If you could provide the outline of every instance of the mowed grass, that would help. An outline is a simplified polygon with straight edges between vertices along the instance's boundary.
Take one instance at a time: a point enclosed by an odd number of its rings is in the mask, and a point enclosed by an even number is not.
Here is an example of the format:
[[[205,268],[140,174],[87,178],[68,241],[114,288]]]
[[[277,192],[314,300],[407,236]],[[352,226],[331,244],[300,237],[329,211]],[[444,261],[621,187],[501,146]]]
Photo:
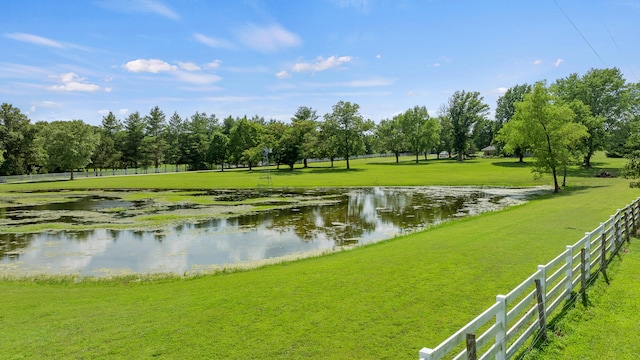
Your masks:
[[[623,179],[599,179],[576,169],[569,180],[570,186],[559,195],[549,195],[515,208],[448,223],[426,231],[343,252],[246,271],[187,278],[161,278],[147,277],[97,281],[85,280],[78,283],[65,278],[6,280],[0,283],[3,305],[0,311],[0,353],[9,358],[223,358],[227,359],[322,358],[332,359],[363,358],[417,359],[419,349],[436,345],[493,303],[497,294],[505,293],[535,271],[536,265],[547,262],[640,194]],[[286,186],[341,186],[376,185],[374,178],[386,179],[384,185],[523,185],[548,184],[550,179],[533,181],[527,167],[505,160],[480,159],[461,164],[444,160],[415,165],[386,163],[384,158],[356,162],[352,171],[307,169],[289,174],[277,174],[278,179],[288,178]],[[613,171],[623,165],[624,161],[597,158],[596,165]],[[249,171],[238,171],[230,177],[248,177]],[[215,179],[219,173],[197,174]],[[151,188],[150,184],[139,181],[139,188]],[[184,182],[193,182],[190,175],[184,175]],[[97,179],[93,184],[109,179]]]
[[[606,283],[603,277],[599,276],[595,284],[588,292],[588,301],[586,305],[579,301],[554,325],[549,344],[540,351],[535,351],[528,356],[526,360],[547,359],[570,360],[574,359],[597,360],[605,359],[616,360],[630,360],[637,359],[640,352],[640,344],[637,340],[637,335],[640,330],[640,302],[638,297],[640,293],[640,238],[632,238],[630,245],[623,249],[623,257],[614,257],[607,270],[609,284]]]
[[[402,157],[400,163],[396,165],[394,156],[385,158],[361,159],[351,161],[351,168],[347,171],[344,161],[336,161],[333,169],[328,162],[318,163],[311,163],[309,168],[304,169],[299,167],[294,170],[269,168],[274,187],[327,187],[453,185],[531,186],[550,183],[548,176],[538,180],[533,179],[528,164],[519,164],[513,159],[485,159],[479,158],[459,163],[454,160],[440,160],[432,159],[415,164],[414,159],[410,157]],[[0,185],[0,191],[30,191],[52,189],[200,189],[223,188],[256,188],[265,169],[257,167],[251,171],[241,168],[232,170],[161,174],[79,178],[72,181],[67,180],[48,182],[8,184]]]

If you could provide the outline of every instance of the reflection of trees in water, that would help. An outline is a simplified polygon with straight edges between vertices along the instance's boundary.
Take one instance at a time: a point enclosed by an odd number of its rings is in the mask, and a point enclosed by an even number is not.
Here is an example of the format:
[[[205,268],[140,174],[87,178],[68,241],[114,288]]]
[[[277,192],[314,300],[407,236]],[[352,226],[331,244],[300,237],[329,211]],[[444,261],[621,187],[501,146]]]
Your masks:
[[[37,234],[0,234],[0,255],[5,258],[12,260],[16,260],[19,258],[21,250],[27,248],[34,239]]]

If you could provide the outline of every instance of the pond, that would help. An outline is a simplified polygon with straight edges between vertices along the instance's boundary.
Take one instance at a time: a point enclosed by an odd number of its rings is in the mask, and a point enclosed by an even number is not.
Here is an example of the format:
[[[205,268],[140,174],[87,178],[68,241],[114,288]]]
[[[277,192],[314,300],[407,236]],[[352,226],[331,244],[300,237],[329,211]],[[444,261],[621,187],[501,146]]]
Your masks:
[[[496,210],[522,203],[542,190],[538,188],[506,189],[494,188],[411,187],[334,189],[270,192],[269,197],[321,198],[325,201],[300,202],[285,208],[256,211],[243,215],[228,217],[213,216],[207,219],[151,230],[125,230],[97,229],[82,231],[53,231],[25,234],[0,233],[0,273],[16,275],[55,274],[77,274],[85,276],[104,276],[137,273],[193,273],[213,271],[226,267],[249,267],[272,262],[315,255],[387,239],[403,234],[420,230],[447,220]],[[6,207],[0,211],[0,221],[50,221],[80,223],[88,218],[87,213],[139,207],[141,203],[119,199],[90,196],[80,196],[73,201],[29,206]],[[256,191],[224,192],[229,201],[266,195]],[[40,212],[48,216],[37,216]]]

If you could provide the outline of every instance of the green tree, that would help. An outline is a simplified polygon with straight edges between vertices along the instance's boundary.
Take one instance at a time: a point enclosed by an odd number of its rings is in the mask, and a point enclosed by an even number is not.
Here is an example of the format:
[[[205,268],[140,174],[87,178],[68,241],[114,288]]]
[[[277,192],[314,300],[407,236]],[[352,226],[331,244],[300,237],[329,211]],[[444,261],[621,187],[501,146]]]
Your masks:
[[[165,165],[166,168],[166,163],[175,164],[177,172],[180,161],[183,157],[181,152],[180,139],[183,135],[185,131],[185,126],[183,120],[176,111],[169,120],[164,133],[164,142],[166,145],[164,153]]]
[[[557,177],[557,171],[569,164],[572,158],[572,145],[588,136],[587,129],[581,124],[574,122],[575,114],[570,107],[551,94],[543,82],[537,82],[530,94],[525,95],[524,101],[516,104],[516,110],[511,120],[503,126],[499,135],[505,143],[505,151],[512,151],[515,146],[525,143],[533,152],[535,159],[533,170],[537,173],[551,173],[554,181],[554,192],[558,193],[559,189]]]
[[[494,137],[493,131],[496,127],[495,122],[488,119],[481,119],[474,124],[472,134],[472,138],[474,147],[476,151],[480,150],[492,144]]]
[[[46,137],[46,149],[49,156],[49,160],[50,164],[62,170],[71,172],[70,179],[74,180],[74,170],[84,167],[91,162],[91,157],[100,139],[93,127],[85,123],[81,120],[75,120],[71,121],[60,121],[52,122],[48,128],[48,133]]]
[[[483,102],[483,97],[481,97],[479,92],[456,91],[449,99],[446,109],[446,116],[448,116],[452,125],[452,133],[453,147],[457,154],[457,160],[461,162],[469,146],[469,142],[472,126],[478,121],[485,118],[489,111],[488,105]]]
[[[143,147],[144,135],[144,122],[139,113],[140,112],[133,112],[124,120],[124,131],[125,129],[123,148],[123,161],[126,167],[134,167],[137,174],[137,168],[144,158],[142,147]]]
[[[283,163],[282,146],[284,136],[290,126],[281,121],[271,120],[264,126],[264,132],[262,138],[265,147],[270,150],[269,156],[269,160],[274,162],[279,170],[279,164]]]
[[[207,158],[207,161],[215,165],[221,165],[221,171],[224,171],[224,164],[227,158],[229,142],[229,138],[225,135],[219,131],[215,131],[212,135],[206,158]]]
[[[230,154],[233,160],[237,165],[243,162],[247,164],[251,168],[256,159],[253,153],[250,154],[245,152],[259,145],[260,143],[260,136],[262,132],[262,128],[259,123],[248,120],[245,116],[243,118],[237,121],[232,129],[229,137],[230,149]],[[260,153],[261,149],[259,149],[258,153]]]
[[[453,151],[453,133],[452,124],[450,118],[446,114],[446,108],[443,106],[440,110],[440,116],[437,117],[436,120],[439,126],[439,139],[435,147],[438,154],[438,160],[440,157],[440,153],[446,151],[450,158]]]
[[[498,152],[502,153],[504,143],[499,140],[496,137],[500,130],[513,116],[516,108],[515,104],[524,100],[524,96],[532,91],[532,86],[526,83],[521,85],[516,85],[508,89],[502,96],[498,98],[495,113],[495,127],[493,131],[495,144]],[[513,147],[513,153],[519,157],[519,162],[523,163],[523,159],[526,149],[523,144]]]
[[[338,129],[333,121],[321,121],[320,124],[320,130],[318,136],[318,146],[316,150],[319,157],[329,159],[331,163],[331,167],[334,168],[334,160],[338,157],[340,152],[339,148],[339,144],[340,140],[337,134]]]
[[[607,134],[619,126],[624,119],[624,115],[629,107],[629,88],[619,69],[612,68],[610,69],[590,69],[582,78],[575,73],[556,81],[552,88],[553,92],[557,94],[559,98],[568,103],[577,100],[588,106],[592,116],[582,116],[579,120],[587,129],[589,136],[583,140],[584,157],[583,164],[586,168],[591,166],[590,160],[595,151],[602,149],[607,141]]]
[[[316,155],[315,151],[317,140],[318,116],[315,109],[314,111],[311,107],[301,106],[297,110],[291,120],[292,126],[294,130],[294,135],[299,143],[300,158],[303,160],[303,167],[308,168],[307,159]]]
[[[115,168],[115,164],[117,160],[122,155],[118,153],[116,146],[116,133],[120,130],[121,126],[119,122],[112,112],[109,112],[109,114],[103,117],[101,126],[97,131],[100,140],[96,147],[91,159],[92,164],[101,170],[106,167],[110,167]]]
[[[147,139],[145,142],[145,152],[149,154],[154,166],[156,174],[157,173],[160,162],[163,161],[163,157],[166,144],[164,137],[164,133],[166,126],[166,116],[158,106],[151,109],[149,115],[145,116],[144,120],[145,124],[145,138]]]
[[[415,162],[418,163],[418,156],[423,150],[427,151],[431,147],[435,145],[434,138],[439,130],[438,128],[437,121],[431,120],[426,107],[415,106],[414,108],[409,109],[399,117],[400,121],[401,130],[404,135],[408,148],[415,154]]]
[[[371,126],[371,122],[366,122],[359,113],[359,105],[348,102],[340,101],[332,107],[332,113],[325,115],[325,122],[333,131],[337,139],[338,154],[346,160],[346,167],[350,170],[350,165],[349,160],[351,156],[355,156],[364,153],[364,145],[363,138],[365,131],[368,131]]]
[[[399,163],[399,155],[406,149],[407,143],[405,135],[402,130],[400,119],[402,115],[397,115],[390,119],[381,120],[376,128],[375,132],[382,150],[391,152],[395,155],[396,163]]]
[[[7,103],[3,103],[0,107],[0,149],[3,153],[4,162],[0,166],[0,174],[5,175],[19,175],[31,172],[33,167],[40,157],[36,146],[36,137],[39,131],[30,122],[26,115],[22,114],[20,110]]]

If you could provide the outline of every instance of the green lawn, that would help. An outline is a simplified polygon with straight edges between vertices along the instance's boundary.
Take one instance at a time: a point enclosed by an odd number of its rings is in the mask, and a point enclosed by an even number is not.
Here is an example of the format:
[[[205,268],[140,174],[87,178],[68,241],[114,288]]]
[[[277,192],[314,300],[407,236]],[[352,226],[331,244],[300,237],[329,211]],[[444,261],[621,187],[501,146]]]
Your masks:
[[[273,184],[275,188],[292,187],[395,186],[444,185],[458,185],[527,186],[545,184],[550,184],[549,178],[534,180],[527,164],[520,164],[513,159],[484,159],[480,158],[459,163],[454,160],[438,160],[432,159],[415,164],[414,159],[410,157],[403,157],[398,165],[393,157],[386,158],[360,159],[351,161],[351,169],[346,170],[344,162],[336,161],[333,168],[327,163],[311,163],[308,169],[297,168],[294,170],[269,168]],[[133,189],[137,188],[168,189],[248,188],[253,188],[259,184],[263,169],[255,167],[252,171],[242,169],[180,173],[79,178],[73,181],[61,181],[30,183],[6,184],[0,185],[0,191],[58,189]]]
[[[77,283],[68,279],[45,279],[7,280],[0,282],[3,306],[0,315],[0,353],[6,358],[229,358],[233,359],[316,358],[342,359],[363,358],[416,359],[420,348],[435,346],[494,302],[496,294],[507,292],[536,270],[536,265],[547,262],[640,194],[638,190],[629,188],[627,180],[593,178],[590,173],[574,170],[568,186],[560,195],[550,195],[515,208],[448,223],[430,230],[343,252],[246,271],[189,278],[124,278],[108,281],[84,281]],[[479,159],[461,164],[446,160],[411,165],[407,158],[399,166],[390,159],[355,160],[353,170],[332,169],[322,166],[304,170],[273,172],[274,186],[467,185],[532,185],[549,184],[549,178],[533,181],[527,167],[517,164],[511,159]],[[71,182],[0,186],[1,191],[59,186],[82,188],[124,187],[131,188],[186,188],[255,186],[259,172],[226,171],[222,173],[206,173],[78,180]],[[596,166],[615,171],[625,162],[600,158],[595,159]]]

